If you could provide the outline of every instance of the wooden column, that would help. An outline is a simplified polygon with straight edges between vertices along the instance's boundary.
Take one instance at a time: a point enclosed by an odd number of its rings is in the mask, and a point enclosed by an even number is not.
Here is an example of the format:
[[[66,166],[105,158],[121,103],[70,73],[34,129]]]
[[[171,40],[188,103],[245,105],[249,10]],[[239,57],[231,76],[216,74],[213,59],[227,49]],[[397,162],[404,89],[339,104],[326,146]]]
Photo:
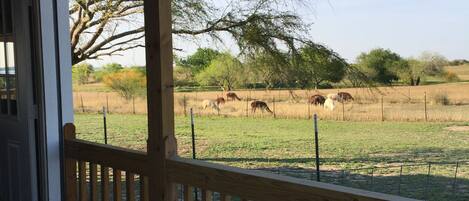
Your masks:
[[[77,161],[73,159],[67,158],[66,157],[64,166],[65,168],[65,183],[66,187],[65,192],[66,193],[65,200],[68,201],[77,201],[78,192],[77,191]],[[76,138],[75,127],[73,124],[66,124],[64,127],[64,139],[74,139]]]
[[[149,201],[176,201],[176,190],[175,185],[171,184],[167,179],[166,159],[176,155],[176,142],[174,134],[173,79],[172,29],[171,10],[171,0],[144,0],[146,54],[148,110],[148,134],[147,151],[149,159],[149,164],[153,171],[148,175],[149,181]]]

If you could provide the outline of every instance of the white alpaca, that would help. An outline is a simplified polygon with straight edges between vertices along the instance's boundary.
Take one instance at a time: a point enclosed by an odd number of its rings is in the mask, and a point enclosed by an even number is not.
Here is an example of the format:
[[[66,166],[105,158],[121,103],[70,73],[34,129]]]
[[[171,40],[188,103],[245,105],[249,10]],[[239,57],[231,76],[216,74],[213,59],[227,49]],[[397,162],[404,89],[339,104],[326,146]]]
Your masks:
[[[204,110],[205,109],[208,107],[212,107],[211,108],[216,110],[219,111],[220,111],[220,107],[219,109],[217,102],[212,100],[204,100],[202,104]]]
[[[329,95],[328,98],[326,100],[324,104],[324,108],[328,110],[333,111],[335,108],[335,100],[333,98],[329,98]]]

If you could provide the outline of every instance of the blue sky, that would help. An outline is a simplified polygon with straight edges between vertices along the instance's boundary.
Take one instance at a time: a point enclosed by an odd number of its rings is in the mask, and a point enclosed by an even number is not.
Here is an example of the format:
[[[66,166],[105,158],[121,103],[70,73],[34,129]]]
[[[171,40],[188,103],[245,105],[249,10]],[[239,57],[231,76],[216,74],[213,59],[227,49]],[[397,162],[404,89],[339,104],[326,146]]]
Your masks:
[[[387,48],[400,54],[404,57],[418,56],[422,51],[432,51],[440,53],[450,59],[469,59],[469,0],[316,0],[309,6],[301,8],[299,11],[306,22],[313,23],[310,32],[310,37],[316,42],[321,43],[335,50],[350,62],[353,62],[360,53],[378,47]],[[141,48],[127,53],[125,58],[121,57],[106,58],[98,62],[92,62],[97,65],[109,62],[117,62],[127,65],[143,65],[145,61],[144,52]],[[190,54],[199,46],[217,47],[221,49],[230,50],[231,42],[215,46],[204,41],[199,44],[189,43],[175,38],[175,46],[185,49],[183,54]]]

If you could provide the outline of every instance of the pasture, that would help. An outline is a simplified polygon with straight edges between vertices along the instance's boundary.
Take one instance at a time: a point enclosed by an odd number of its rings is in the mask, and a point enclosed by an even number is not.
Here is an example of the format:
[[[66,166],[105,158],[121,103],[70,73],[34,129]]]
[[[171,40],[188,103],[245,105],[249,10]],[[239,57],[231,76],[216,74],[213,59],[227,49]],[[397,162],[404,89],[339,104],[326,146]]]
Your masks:
[[[460,126],[469,126],[469,123],[413,122],[348,122],[320,120],[319,126],[320,134],[320,150],[323,167],[328,170],[376,166],[405,163],[434,162],[443,162],[463,160],[469,160],[469,129]],[[312,120],[290,119],[254,118],[230,118],[197,116],[195,120],[197,141],[197,154],[200,159],[246,168],[262,168],[281,167],[310,168],[314,167],[313,129]],[[112,114],[108,116],[109,144],[144,151],[146,140],[146,115],[134,115]],[[102,118],[97,114],[76,114],[76,121],[78,138],[99,142],[103,142]],[[175,120],[179,154],[184,157],[189,157],[191,153],[189,117],[177,116]]]
[[[224,97],[225,93],[221,91],[199,92],[175,92],[175,113],[181,115],[188,112],[189,108],[193,108],[196,114],[208,116],[218,115],[232,117],[271,117],[272,115],[265,113],[252,113],[250,107],[250,101],[255,99],[266,101],[269,106],[275,113],[277,118],[304,119],[309,118],[312,114],[317,113],[324,119],[333,120],[374,121],[424,121],[426,113],[428,121],[469,121],[469,83],[465,82],[418,86],[381,87],[376,90],[363,89],[357,88],[316,90],[269,90],[241,90],[235,92],[244,100],[235,102],[229,101],[221,107],[220,112],[210,109],[202,109],[202,102],[207,99],[214,100],[218,97]],[[110,111],[116,113],[133,113],[142,114],[146,113],[146,100],[138,97],[133,101],[126,101],[100,84],[92,84],[76,87],[74,94],[74,109],[78,112],[96,112],[102,110],[102,106],[109,106]],[[319,107],[307,104],[308,97],[318,93],[324,95],[337,92],[342,91],[351,93],[356,100],[352,103],[348,103],[343,106],[339,104],[335,110],[331,112]],[[425,114],[425,106],[427,111]]]

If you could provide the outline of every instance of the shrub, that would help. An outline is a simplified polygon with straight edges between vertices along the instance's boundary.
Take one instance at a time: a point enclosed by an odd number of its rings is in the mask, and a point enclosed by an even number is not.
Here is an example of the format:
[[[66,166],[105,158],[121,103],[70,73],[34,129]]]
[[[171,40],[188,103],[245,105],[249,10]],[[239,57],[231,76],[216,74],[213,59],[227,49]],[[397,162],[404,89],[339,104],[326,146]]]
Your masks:
[[[104,76],[103,80],[106,86],[107,86],[118,93],[124,98],[129,101],[137,96],[142,96],[145,94],[146,84],[146,80],[145,76],[141,73],[134,70],[123,70],[118,72],[109,74]]]
[[[445,72],[443,76],[446,81],[449,82],[456,82],[460,80],[456,73],[452,72]]]
[[[432,104],[444,105],[448,105],[450,104],[450,100],[447,93],[441,92],[437,93],[432,96]]]
[[[72,68],[72,77],[73,81],[80,85],[86,84],[89,82],[90,78],[94,71],[94,69],[92,65],[86,63],[82,63],[80,64],[74,65]]]

